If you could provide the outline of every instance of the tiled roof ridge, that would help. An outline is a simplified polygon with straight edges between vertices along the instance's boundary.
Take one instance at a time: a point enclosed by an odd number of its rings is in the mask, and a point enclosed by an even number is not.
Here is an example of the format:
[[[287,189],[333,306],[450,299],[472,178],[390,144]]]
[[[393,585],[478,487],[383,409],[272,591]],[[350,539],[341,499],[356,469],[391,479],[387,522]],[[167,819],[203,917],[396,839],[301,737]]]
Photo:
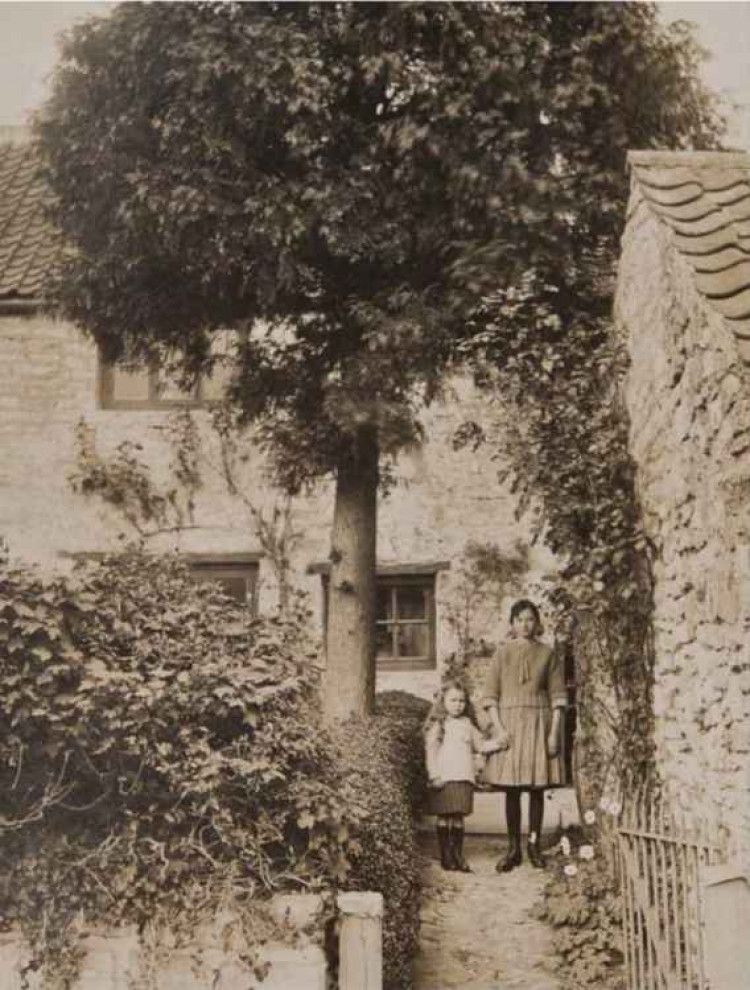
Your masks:
[[[630,150],[627,154],[627,161],[630,166],[646,166],[664,168],[750,168],[750,152],[740,151],[695,151],[673,150],[668,151],[660,150]]]
[[[671,242],[693,272],[696,287],[711,308],[723,316],[735,337],[742,360],[750,365],[750,154],[743,152],[651,152],[629,152],[628,159],[635,181],[650,210],[668,230]]]

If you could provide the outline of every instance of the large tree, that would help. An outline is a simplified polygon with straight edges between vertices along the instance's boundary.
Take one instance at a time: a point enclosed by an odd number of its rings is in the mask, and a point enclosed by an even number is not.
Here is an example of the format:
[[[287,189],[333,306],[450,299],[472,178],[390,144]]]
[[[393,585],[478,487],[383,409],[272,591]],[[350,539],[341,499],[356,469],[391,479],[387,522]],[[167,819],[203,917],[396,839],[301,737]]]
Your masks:
[[[366,710],[372,701],[377,492],[381,459],[419,436],[419,409],[436,397],[468,338],[484,327],[487,297],[497,288],[510,289],[533,270],[568,298],[598,305],[588,258],[610,254],[622,219],[626,147],[697,145],[711,140],[710,107],[694,77],[694,50],[687,38],[665,33],[648,4],[123,3],[106,19],[93,19],[73,30],[64,43],[53,95],[36,122],[40,155],[67,250],[53,296],[60,311],[93,334],[111,361],[177,360],[188,375],[211,372],[211,336],[225,327],[253,327],[241,345],[231,399],[242,422],[254,423],[276,466],[280,482],[292,490],[326,474],[336,477],[327,640],[330,715]]]

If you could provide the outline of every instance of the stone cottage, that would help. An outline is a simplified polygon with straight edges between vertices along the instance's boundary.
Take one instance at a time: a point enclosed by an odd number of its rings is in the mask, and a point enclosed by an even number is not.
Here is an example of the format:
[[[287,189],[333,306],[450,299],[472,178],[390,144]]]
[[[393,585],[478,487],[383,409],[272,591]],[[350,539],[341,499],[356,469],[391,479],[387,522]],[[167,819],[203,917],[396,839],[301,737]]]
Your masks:
[[[221,380],[203,381],[189,395],[164,378],[160,369],[129,371],[104,365],[93,343],[73,327],[41,313],[40,298],[56,247],[42,216],[43,189],[34,177],[32,155],[21,130],[5,129],[0,146],[0,531],[13,557],[52,569],[68,566],[76,555],[95,554],[115,548],[138,534],[117,509],[97,496],[86,497],[72,485],[82,449],[105,462],[120,453],[142,466],[159,492],[173,491],[175,417],[200,437],[199,484],[189,497],[178,493],[168,521],[144,526],[148,546],[157,549],[177,548],[189,555],[197,579],[212,577],[261,610],[276,605],[279,579],[272,552],[288,554],[290,584],[307,594],[319,634],[325,624],[325,584],[333,506],[331,488],[323,483],[311,495],[288,501],[270,484],[261,455],[249,445],[233,460],[235,486],[225,478],[225,454],[211,425],[211,403],[221,395]],[[463,563],[467,544],[488,545],[513,558],[517,542],[529,547],[528,525],[515,520],[515,498],[497,482],[498,468],[487,453],[453,450],[452,437],[462,420],[486,420],[486,408],[466,382],[455,381],[451,401],[432,407],[425,419],[427,441],[399,458],[390,495],[381,500],[379,527],[378,667],[380,688],[403,688],[430,697],[436,684],[439,660],[450,654],[466,631],[467,599]],[[494,586],[480,604],[474,594],[471,634],[493,641],[507,633],[507,604]],[[541,547],[531,549],[521,587],[527,591],[554,563]]]
[[[746,154],[631,152],[632,187],[615,304],[616,327],[632,359],[624,390],[631,426],[631,449],[637,465],[638,496],[655,553],[655,707],[658,756],[661,771],[689,807],[739,822],[750,837],[750,156]]]

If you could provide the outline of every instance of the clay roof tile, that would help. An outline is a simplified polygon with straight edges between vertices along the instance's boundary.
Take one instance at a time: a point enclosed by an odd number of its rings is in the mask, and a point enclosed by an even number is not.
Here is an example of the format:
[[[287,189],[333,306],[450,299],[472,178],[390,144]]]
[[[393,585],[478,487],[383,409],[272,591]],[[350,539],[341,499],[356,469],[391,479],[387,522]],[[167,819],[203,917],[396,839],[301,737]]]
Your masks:
[[[669,231],[672,244],[685,259],[695,274],[695,285],[711,306],[725,318],[735,337],[742,360],[750,364],[750,154],[717,152],[702,153],[682,152],[631,152],[628,157],[636,183],[649,207]]]
[[[26,143],[9,143],[0,143],[0,301],[39,300],[45,280],[54,264],[59,248],[59,240],[44,214],[45,202],[48,193],[38,174],[32,148]]]

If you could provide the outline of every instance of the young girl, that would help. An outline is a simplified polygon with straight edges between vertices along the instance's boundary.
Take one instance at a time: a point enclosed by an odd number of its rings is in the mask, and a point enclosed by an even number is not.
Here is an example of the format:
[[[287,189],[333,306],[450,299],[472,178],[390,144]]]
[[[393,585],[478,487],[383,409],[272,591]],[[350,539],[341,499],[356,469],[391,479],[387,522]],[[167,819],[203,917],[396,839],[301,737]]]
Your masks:
[[[564,785],[564,763],[561,752],[561,728],[566,696],[562,664],[549,647],[537,640],[542,630],[539,612],[535,604],[525,599],[516,602],[512,607],[510,617],[514,641],[498,648],[485,683],[483,705],[489,712],[500,751],[489,758],[483,772],[483,782],[506,793],[506,817],[510,846],[508,856],[496,864],[498,872],[510,871],[521,863],[521,792],[529,792],[529,828],[528,851],[529,860],[534,867],[541,868],[545,865],[540,850],[545,788]]]
[[[444,684],[424,726],[427,770],[431,790],[427,801],[427,812],[437,816],[436,828],[442,869],[472,872],[463,855],[464,831],[464,817],[472,812],[475,770],[474,765],[474,753],[493,753],[498,747],[497,741],[484,739],[477,725],[472,706],[462,685],[453,681]]]

